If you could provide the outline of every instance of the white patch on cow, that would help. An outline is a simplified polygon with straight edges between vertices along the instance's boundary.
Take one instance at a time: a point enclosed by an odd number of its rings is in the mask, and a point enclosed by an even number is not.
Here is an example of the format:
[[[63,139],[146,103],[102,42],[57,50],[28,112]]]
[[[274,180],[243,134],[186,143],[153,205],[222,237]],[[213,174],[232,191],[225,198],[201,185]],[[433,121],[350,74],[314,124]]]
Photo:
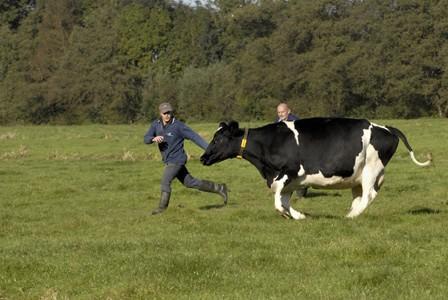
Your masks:
[[[275,177],[273,182],[271,185],[271,189],[274,193],[275,207],[282,215],[285,211],[282,205],[281,192],[283,190],[284,184],[288,178],[288,177],[289,176],[285,175],[283,177],[278,180],[276,179],[279,177]]]
[[[346,178],[339,176],[325,177],[320,171],[316,174],[306,175],[303,180],[298,180],[291,184],[291,189],[297,189],[302,188],[305,186],[309,186],[320,189],[342,189],[351,188],[355,186],[360,184],[360,180],[361,180],[359,176],[353,176]]]
[[[380,157],[379,159],[379,154],[377,150],[370,144],[367,146],[366,155],[366,162],[365,169],[369,169],[375,170],[379,168],[382,169],[384,169],[384,165],[382,163]],[[375,172],[375,176],[378,175],[376,171]]]
[[[278,176],[273,179],[273,183],[271,185],[271,190],[275,193],[280,193],[282,190],[286,181],[288,180],[288,176],[286,175],[284,175],[280,178],[278,178]]]
[[[358,206],[360,201],[361,201],[362,195],[362,187],[363,186],[359,185],[352,188],[352,193],[353,199],[351,207],[351,211],[356,207]]]
[[[287,126],[293,133],[296,140],[297,145],[299,145],[299,138],[298,140],[299,133],[296,129],[294,123],[294,121],[283,121]]]
[[[215,131],[217,132],[221,130],[222,128],[222,126],[220,127]]]
[[[305,171],[303,165],[300,165],[300,168],[298,172],[298,176],[300,177],[304,175],[305,173]]]
[[[389,132],[391,132],[387,129],[388,128],[382,125],[379,125],[371,122],[371,126],[372,124],[373,126],[381,128]]]

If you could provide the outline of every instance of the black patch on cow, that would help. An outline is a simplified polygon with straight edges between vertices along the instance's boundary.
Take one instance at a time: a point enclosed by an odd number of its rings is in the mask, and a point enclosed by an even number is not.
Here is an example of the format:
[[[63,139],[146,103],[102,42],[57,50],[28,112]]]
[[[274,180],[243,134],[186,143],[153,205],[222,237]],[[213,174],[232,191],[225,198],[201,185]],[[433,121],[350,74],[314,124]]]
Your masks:
[[[247,147],[242,156],[256,166],[260,173],[267,181],[269,187],[275,178],[280,178],[287,174],[290,181],[292,176],[297,177],[298,156],[297,145],[295,142],[294,135],[290,129],[282,122],[267,125],[259,128],[251,129],[248,135],[248,143]]]
[[[295,121],[295,127],[299,133],[299,140],[298,155],[300,162],[304,167],[306,174],[316,174],[320,172],[327,178],[334,176],[349,177],[353,175],[353,170],[356,158],[362,150],[362,142],[363,130],[368,129],[370,124],[367,120],[338,118],[313,118],[311,119],[303,119]]]
[[[380,159],[384,167],[386,166],[394,154],[397,148],[399,141],[398,137],[387,130],[383,128],[374,126],[373,125],[372,130],[371,140],[370,142],[374,148],[378,153]]]

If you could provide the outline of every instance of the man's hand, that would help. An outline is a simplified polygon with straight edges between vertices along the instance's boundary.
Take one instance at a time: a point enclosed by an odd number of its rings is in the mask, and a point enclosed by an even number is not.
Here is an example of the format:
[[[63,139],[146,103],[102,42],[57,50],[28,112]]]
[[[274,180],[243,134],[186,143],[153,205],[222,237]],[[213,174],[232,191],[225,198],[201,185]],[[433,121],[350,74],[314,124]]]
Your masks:
[[[157,136],[153,138],[152,141],[160,144],[160,142],[161,144],[164,140],[163,136]]]

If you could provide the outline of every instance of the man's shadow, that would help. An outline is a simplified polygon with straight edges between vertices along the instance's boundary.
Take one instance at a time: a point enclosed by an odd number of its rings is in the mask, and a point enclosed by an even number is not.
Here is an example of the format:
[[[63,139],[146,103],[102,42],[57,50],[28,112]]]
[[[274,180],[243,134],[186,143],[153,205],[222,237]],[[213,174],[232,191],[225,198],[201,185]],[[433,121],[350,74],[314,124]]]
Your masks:
[[[200,210],[206,210],[221,209],[228,206],[235,206],[238,204],[234,203],[230,203],[226,205],[224,204],[215,204],[207,205],[199,207]]]

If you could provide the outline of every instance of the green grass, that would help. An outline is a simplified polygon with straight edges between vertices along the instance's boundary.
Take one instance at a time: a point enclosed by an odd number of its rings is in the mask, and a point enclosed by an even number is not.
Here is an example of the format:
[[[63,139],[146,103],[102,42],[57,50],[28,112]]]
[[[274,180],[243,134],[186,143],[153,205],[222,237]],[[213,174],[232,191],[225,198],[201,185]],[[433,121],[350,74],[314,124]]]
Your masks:
[[[188,164],[191,173],[200,178],[226,182],[231,189],[229,205],[223,208],[219,196],[187,189],[174,182],[172,202],[166,213],[152,217],[149,213],[158,203],[162,166],[156,146],[145,146],[141,140],[147,126],[60,126],[0,127],[0,299],[361,299],[444,299],[448,293],[448,174],[448,121],[432,119],[378,121],[401,129],[407,136],[419,159],[424,160],[424,153],[433,152],[435,167],[421,168],[413,165],[402,143],[386,170],[385,183],[376,200],[360,218],[350,220],[343,218],[351,204],[351,191],[311,191],[311,196],[295,203],[294,207],[310,216],[304,221],[285,220],[275,213],[272,194],[255,168],[246,161],[232,160],[210,167],[200,165],[198,158],[203,151],[190,142],[185,143],[191,158]],[[193,124],[194,128],[209,141],[217,124]]]

